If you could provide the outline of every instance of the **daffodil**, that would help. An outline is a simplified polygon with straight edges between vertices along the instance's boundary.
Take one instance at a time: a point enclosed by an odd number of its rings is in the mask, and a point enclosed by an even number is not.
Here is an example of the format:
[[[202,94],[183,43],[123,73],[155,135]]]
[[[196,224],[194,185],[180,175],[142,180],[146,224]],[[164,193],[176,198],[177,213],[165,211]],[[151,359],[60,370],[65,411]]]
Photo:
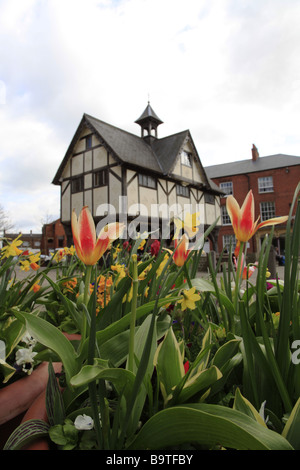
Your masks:
[[[254,210],[254,199],[253,194],[251,189],[247,195],[241,208],[235,198],[231,195],[227,196],[226,205],[227,211],[230,217],[235,235],[238,242],[238,248],[241,242],[246,242],[255,234],[257,230],[264,226],[269,226],[285,222],[288,218],[288,216],[277,217],[269,219],[258,224],[259,216],[255,222],[254,217],[255,217]]]
[[[18,246],[22,245],[23,242],[18,238],[22,237],[20,233],[19,236],[14,240],[11,243],[7,242],[7,245],[3,247],[2,251],[2,255],[1,258],[7,258],[11,256],[13,257],[16,256],[20,255],[22,252],[23,251],[19,249]]]
[[[180,219],[179,217],[175,217],[174,220],[175,227],[176,227],[174,235],[174,240],[178,239],[183,229],[188,236],[191,239],[196,236],[200,222],[198,219],[200,215],[199,211],[194,213],[190,214],[190,213],[185,214],[184,220]]]
[[[26,272],[30,270],[30,268],[35,271],[39,269],[39,267],[40,267],[38,263],[40,259],[40,253],[34,254],[27,251],[22,253],[24,254],[22,255],[28,255],[28,258],[23,260],[21,258],[20,263],[20,269]]]
[[[74,209],[72,213],[71,225],[76,252],[79,258],[85,265],[90,266],[95,265],[109,247],[110,243],[118,238],[123,230],[125,224],[117,223],[112,223],[105,226],[100,232],[98,238],[96,236],[96,231],[93,218],[87,206],[84,206],[81,211],[78,220]]]
[[[187,309],[194,310],[196,307],[195,302],[199,300],[201,298],[199,294],[194,292],[197,288],[193,287],[192,288],[187,290],[183,290],[182,295],[184,296],[177,303],[181,304],[181,308],[183,311]]]
[[[156,276],[157,278],[161,275],[163,270],[165,266],[168,261],[169,257],[170,256],[166,253],[163,260],[160,264],[157,270],[156,271]]]

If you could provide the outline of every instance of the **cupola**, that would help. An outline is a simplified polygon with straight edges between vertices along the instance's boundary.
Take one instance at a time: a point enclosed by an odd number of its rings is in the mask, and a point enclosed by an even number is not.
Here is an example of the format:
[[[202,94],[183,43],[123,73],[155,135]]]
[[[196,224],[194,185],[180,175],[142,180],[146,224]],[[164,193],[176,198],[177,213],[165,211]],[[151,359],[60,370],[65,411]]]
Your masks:
[[[155,113],[150,105],[149,100],[147,106],[142,114],[135,122],[140,125],[141,129],[141,137],[146,140],[150,145],[152,141],[158,137],[157,132],[157,127],[163,123]]]

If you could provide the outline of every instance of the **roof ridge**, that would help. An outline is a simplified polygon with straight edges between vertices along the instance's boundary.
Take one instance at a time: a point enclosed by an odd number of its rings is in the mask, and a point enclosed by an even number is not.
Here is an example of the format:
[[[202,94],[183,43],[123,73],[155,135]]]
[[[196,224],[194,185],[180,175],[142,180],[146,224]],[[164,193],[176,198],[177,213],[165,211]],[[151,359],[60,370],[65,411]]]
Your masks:
[[[140,137],[138,135],[123,129],[115,125],[109,123],[93,116],[86,113],[84,113],[84,117],[93,119],[103,124],[118,130],[129,135],[138,138],[140,141]]]

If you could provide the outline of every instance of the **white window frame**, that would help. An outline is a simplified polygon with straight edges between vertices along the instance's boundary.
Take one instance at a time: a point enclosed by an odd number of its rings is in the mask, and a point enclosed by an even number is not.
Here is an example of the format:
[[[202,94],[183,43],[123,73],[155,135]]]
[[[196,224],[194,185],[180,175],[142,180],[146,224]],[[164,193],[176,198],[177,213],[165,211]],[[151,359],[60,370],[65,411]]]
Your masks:
[[[181,153],[181,164],[187,166],[191,168],[192,166],[192,155],[191,153],[186,151],[187,150],[182,150]]]
[[[274,192],[273,177],[271,176],[264,176],[266,177],[262,177],[258,178],[258,192],[261,193],[265,193]]]
[[[221,182],[219,188],[220,186],[220,190],[221,188],[222,192],[224,192],[226,198],[229,195],[233,195],[233,182],[231,181],[227,181],[225,182]]]
[[[222,225],[231,225],[231,220],[229,215],[227,211],[227,209],[225,205],[222,205],[221,208],[221,215]]]
[[[230,246],[231,243],[232,252],[234,251],[237,241],[235,235],[233,234],[224,234],[222,238],[223,248],[227,248],[229,252]]]
[[[264,221],[269,219],[275,217],[275,203],[272,201],[265,201],[260,203],[260,211],[261,221]]]

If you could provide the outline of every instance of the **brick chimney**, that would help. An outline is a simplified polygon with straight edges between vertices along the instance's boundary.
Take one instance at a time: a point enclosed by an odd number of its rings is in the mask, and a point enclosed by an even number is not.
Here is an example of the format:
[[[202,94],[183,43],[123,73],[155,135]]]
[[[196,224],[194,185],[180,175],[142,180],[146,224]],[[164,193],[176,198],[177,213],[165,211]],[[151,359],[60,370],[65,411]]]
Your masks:
[[[255,161],[259,158],[259,154],[256,146],[253,143],[252,151],[251,149],[252,153],[252,160]]]

